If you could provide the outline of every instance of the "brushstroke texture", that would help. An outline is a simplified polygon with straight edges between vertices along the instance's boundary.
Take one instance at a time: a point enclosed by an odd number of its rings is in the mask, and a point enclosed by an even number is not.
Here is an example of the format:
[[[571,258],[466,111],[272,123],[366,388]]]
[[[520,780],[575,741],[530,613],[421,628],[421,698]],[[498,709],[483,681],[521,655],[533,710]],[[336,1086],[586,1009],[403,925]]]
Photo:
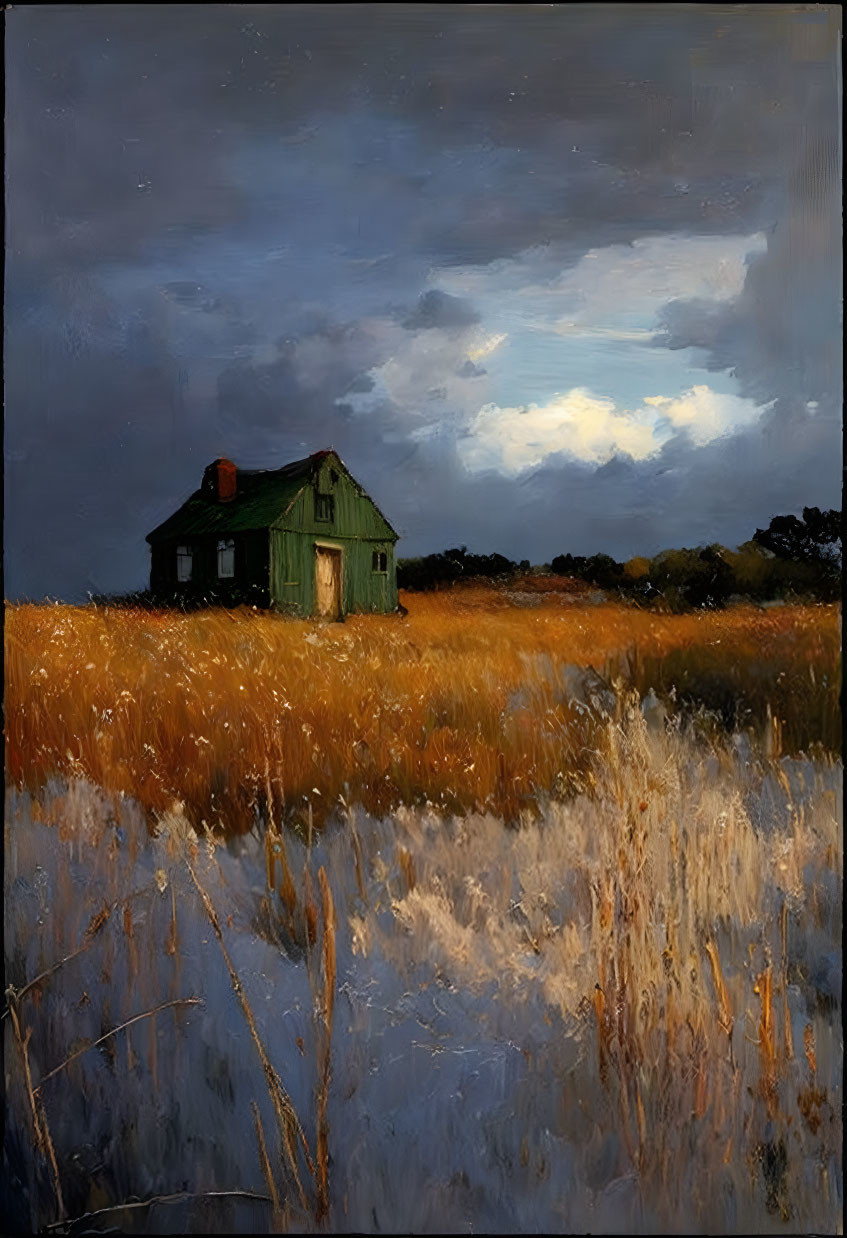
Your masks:
[[[544,559],[558,553],[653,554],[669,543],[738,542],[779,512],[838,505],[841,384],[840,273],[840,10],[835,6],[637,6],[167,6],[24,6],[7,12],[6,594],[68,597],[140,586],[147,572],[143,534],[183,499],[200,466],[220,454],[262,467],[332,444],[399,524],[408,555],[461,539],[478,550]],[[616,415],[585,452],[555,410],[581,390]],[[698,390],[714,413],[709,434],[658,416]],[[502,458],[522,406],[555,411],[535,425],[536,450]],[[493,428],[484,408],[508,412],[508,433]],[[649,437],[627,431],[647,415]],[[582,276],[593,264],[606,282]]]

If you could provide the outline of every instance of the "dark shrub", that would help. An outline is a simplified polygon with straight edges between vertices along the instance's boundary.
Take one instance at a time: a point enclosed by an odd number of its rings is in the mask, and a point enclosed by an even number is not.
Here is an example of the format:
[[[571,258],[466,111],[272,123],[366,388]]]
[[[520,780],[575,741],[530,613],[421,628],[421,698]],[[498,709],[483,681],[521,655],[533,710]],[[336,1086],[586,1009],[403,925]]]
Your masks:
[[[500,578],[514,575],[518,569],[517,564],[500,554],[480,555],[468,553],[466,546],[419,558],[398,560],[397,579],[399,588],[423,590],[430,589],[464,579],[481,578]]]

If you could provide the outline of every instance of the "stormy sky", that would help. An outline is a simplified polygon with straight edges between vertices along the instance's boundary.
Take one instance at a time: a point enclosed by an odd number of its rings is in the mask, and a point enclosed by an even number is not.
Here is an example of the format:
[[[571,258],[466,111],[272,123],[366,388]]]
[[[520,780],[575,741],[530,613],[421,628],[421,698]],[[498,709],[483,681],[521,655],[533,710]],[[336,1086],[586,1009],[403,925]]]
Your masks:
[[[149,562],[144,536],[198,486],[205,464],[222,454],[243,467],[274,467],[332,445],[401,532],[400,556],[458,546],[542,562],[557,553],[652,554],[667,546],[742,542],[776,513],[841,505],[841,245],[840,14],[836,5],[391,5],[14,6],[6,15],[5,596],[82,598],[145,585]]]

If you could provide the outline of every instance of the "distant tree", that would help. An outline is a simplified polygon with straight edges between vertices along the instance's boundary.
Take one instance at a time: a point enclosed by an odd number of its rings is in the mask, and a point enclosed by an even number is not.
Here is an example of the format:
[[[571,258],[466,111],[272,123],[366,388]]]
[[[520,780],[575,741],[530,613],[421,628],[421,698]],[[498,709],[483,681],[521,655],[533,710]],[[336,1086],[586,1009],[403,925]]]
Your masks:
[[[453,561],[461,563],[466,555],[467,547],[464,545],[459,548],[455,548],[449,549],[443,552],[444,557]]]
[[[642,556],[636,556],[626,562],[623,566],[623,571],[625,576],[631,583],[648,577],[650,569],[650,560]]]
[[[440,553],[413,559],[398,560],[397,569],[398,585],[402,588],[427,590],[462,579],[504,577],[515,574],[518,565],[501,554],[479,555],[468,553],[466,546],[452,548]]]
[[[586,581],[604,589],[620,588],[626,581],[623,566],[607,554],[597,554],[589,557],[567,554],[554,557],[551,563],[551,569],[556,574],[574,577]]]
[[[757,529],[753,540],[779,557],[799,563],[819,565],[831,572],[840,572],[842,561],[842,547],[841,512],[834,509],[823,511],[815,507],[805,507],[802,520],[793,515],[775,516],[766,530]]]
[[[554,574],[576,576],[579,574],[579,569],[585,560],[581,558],[578,559],[570,554],[564,554],[553,557],[551,564],[551,569]]]
[[[664,551],[650,561],[649,579],[652,585],[673,609],[682,610],[691,607],[719,607],[725,604],[734,589],[733,569],[727,559],[728,552],[720,545],[714,544],[704,548],[683,548]]]
[[[699,554],[700,562],[703,566],[702,575],[698,578],[699,593],[696,597],[692,589],[689,599],[693,605],[713,607],[722,607],[733,592],[734,586],[734,578],[732,568],[727,559],[727,549],[716,543],[702,549]]]
[[[727,551],[725,557],[732,573],[732,595],[759,601],[775,598],[780,588],[780,563],[772,552],[754,540],[740,544],[736,551]]]

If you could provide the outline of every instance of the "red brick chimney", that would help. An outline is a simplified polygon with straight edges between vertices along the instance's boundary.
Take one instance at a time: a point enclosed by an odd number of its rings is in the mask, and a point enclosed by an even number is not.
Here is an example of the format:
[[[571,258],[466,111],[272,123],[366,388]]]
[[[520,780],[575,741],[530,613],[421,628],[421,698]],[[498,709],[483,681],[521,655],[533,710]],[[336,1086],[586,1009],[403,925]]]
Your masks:
[[[237,472],[235,464],[224,458],[218,458],[206,468],[204,473],[202,489],[205,494],[221,502],[230,501],[236,497],[237,485]]]

